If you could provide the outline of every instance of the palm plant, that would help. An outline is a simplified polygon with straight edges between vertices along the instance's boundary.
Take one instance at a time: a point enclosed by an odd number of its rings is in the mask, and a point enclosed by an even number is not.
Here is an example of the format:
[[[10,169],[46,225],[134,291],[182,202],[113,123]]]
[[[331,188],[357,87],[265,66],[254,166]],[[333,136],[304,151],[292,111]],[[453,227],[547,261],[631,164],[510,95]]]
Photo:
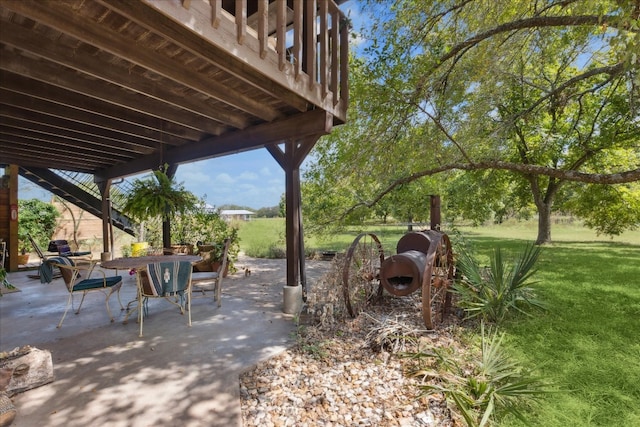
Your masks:
[[[408,354],[413,359],[423,363],[427,359],[435,360],[434,368],[419,366],[411,375],[422,378],[423,382],[419,387],[423,396],[436,392],[443,393],[448,400],[453,403],[468,426],[473,427],[485,426],[510,414],[526,423],[521,411],[522,407],[543,395],[551,392],[550,386],[541,379],[522,369],[506,355],[502,349],[503,334],[498,334],[497,331],[485,333],[484,323],[481,327],[481,354],[469,361],[461,361],[455,355],[447,353],[447,349],[436,349],[431,352]]]
[[[457,262],[457,268],[462,278],[453,285],[453,292],[459,295],[458,305],[464,310],[469,318],[478,317],[488,322],[499,323],[504,319],[509,312],[515,310],[526,314],[525,309],[533,307],[544,308],[544,304],[536,299],[531,285],[535,283],[530,280],[536,271],[535,266],[541,251],[540,247],[529,243],[510,266],[499,247],[495,249],[488,268],[481,267],[474,257],[465,249],[461,250]]]

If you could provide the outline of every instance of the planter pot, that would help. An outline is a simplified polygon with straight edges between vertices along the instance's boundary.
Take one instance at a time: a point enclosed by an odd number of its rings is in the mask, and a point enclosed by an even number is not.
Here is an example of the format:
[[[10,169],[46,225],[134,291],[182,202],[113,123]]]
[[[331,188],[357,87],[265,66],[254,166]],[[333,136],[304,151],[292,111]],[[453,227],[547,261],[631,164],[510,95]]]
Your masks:
[[[175,244],[170,246],[170,248],[165,248],[165,253],[170,252],[170,254],[180,254],[193,255],[194,251],[193,250],[193,245],[191,244]]]
[[[28,264],[30,255],[28,254],[19,254],[17,260],[18,258],[18,265],[24,265]]]
[[[134,257],[145,256],[147,255],[148,245],[149,247],[148,242],[139,242],[135,243],[131,243],[131,256]]]

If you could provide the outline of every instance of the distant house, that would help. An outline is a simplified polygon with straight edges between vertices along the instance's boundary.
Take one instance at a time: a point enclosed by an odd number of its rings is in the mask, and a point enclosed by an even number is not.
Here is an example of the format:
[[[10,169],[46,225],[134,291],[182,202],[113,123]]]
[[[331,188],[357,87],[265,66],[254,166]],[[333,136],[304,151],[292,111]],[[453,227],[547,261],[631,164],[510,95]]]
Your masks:
[[[246,221],[250,221],[252,215],[255,215],[255,213],[247,210],[220,210],[220,217],[226,221],[237,220]]]

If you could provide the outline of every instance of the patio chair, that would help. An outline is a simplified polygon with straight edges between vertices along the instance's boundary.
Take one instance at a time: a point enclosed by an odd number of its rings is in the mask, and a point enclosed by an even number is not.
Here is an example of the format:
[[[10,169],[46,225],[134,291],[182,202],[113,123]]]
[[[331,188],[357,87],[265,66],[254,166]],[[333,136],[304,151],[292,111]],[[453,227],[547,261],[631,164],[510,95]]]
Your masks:
[[[54,279],[60,278],[61,276],[60,272],[56,272],[54,273],[52,265],[47,263],[48,258],[30,234],[27,234],[29,240],[34,250],[37,254],[40,259],[40,265],[38,270],[38,274],[29,274],[28,277],[35,279],[40,279],[41,283],[50,283]]]
[[[192,276],[193,287],[195,292],[200,292],[204,296],[206,291],[213,291],[214,300],[219,308],[221,305],[221,294],[222,282],[227,268],[229,247],[231,242],[230,239],[225,239],[224,246],[222,255],[222,259],[216,271],[206,272],[194,272]]]
[[[113,276],[107,277],[103,271],[96,270],[103,277],[90,278],[91,275],[97,262],[92,262],[89,264],[75,265],[73,260],[67,257],[53,257],[46,260],[46,264],[51,265],[59,269],[66,286],[69,296],[64,313],[57,327],[61,327],[70,306],[73,307],[73,296],[77,293],[82,293],[82,298],[79,306],[75,314],[79,314],[82,305],[86,294],[92,291],[102,291],[106,296],[106,309],[111,322],[115,321],[110,309],[109,302],[110,297],[115,291],[121,310],[125,310],[120,298],[120,290],[122,283],[122,276]],[[86,272],[86,279],[81,280],[79,275],[80,271]]]
[[[71,257],[75,259],[90,260],[92,255],[91,251],[72,251],[69,244],[67,240],[53,240],[49,242],[48,251],[51,252],[58,252],[58,256]]]
[[[136,270],[137,294],[137,305],[139,328],[139,336],[143,337],[143,321],[145,316],[148,316],[148,300],[151,298],[163,298],[180,309],[180,313],[184,315],[185,309],[188,313],[188,326],[192,326],[191,315],[191,296],[192,274],[192,264],[187,261],[177,261],[173,262],[159,262],[147,264],[145,268]],[[128,312],[124,322],[126,323],[130,312]]]

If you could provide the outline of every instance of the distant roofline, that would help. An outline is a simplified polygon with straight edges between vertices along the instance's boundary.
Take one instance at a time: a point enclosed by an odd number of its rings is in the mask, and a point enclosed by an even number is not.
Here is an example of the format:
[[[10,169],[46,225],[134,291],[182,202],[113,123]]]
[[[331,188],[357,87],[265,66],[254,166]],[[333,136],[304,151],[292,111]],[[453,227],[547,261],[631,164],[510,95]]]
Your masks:
[[[251,211],[246,210],[221,210],[219,215],[253,215],[256,213]]]

